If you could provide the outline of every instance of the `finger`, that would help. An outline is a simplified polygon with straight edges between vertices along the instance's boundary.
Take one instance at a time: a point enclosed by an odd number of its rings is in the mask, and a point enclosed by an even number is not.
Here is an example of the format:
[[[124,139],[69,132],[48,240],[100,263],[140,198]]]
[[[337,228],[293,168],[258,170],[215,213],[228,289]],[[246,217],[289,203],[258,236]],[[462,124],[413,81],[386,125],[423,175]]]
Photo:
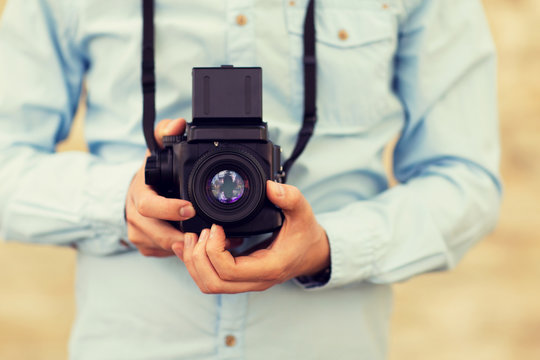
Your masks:
[[[222,226],[213,225],[208,239],[206,245],[206,253],[211,264],[220,279],[232,282],[255,282],[259,281],[279,283],[285,280],[286,274],[284,263],[284,256],[278,257],[276,253],[266,249],[258,250],[249,255],[234,258],[225,248],[225,235]]]
[[[132,227],[136,227],[141,232],[154,244],[167,251],[172,251],[172,245],[177,242],[182,242],[184,239],[184,234],[169,223],[161,220],[144,216],[139,213],[130,199],[128,199],[126,205],[126,218],[128,225],[128,230]]]
[[[311,207],[305,198],[297,188],[293,186],[279,183],[272,181],[267,181],[267,197],[272,203],[282,209],[285,216],[288,217],[306,213],[306,211],[311,212]]]
[[[142,255],[150,257],[166,257],[174,255],[172,251],[167,251],[157,247],[153,246],[152,240],[148,238],[146,234],[137,228],[133,226],[128,226],[127,232],[129,241],[133,244]]]
[[[183,257],[184,249],[184,242],[177,242],[172,245],[172,250],[175,254],[180,260],[184,261],[184,255]]]
[[[197,236],[192,233],[185,233],[184,238],[183,261],[190,275],[196,284],[202,292],[207,292],[203,285],[199,280],[199,276],[193,262],[193,252],[195,244],[197,240]]]
[[[166,127],[167,127],[172,120],[173,119],[165,119],[158,122],[154,130],[154,136],[160,147],[163,147],[162,139],[164,135],[164,131]]]
[[[199,238],[193,249],[192,256],[193,261],[193,265],[198,275],[198,279],[197,284],[203,293],[207,293],[207,294],[215,292],[215,286],[212,286],[212,284],[216,284],[219,280],[219,279],[213,268],[209,265],[209,261],[207,260],[205,251],[206,245],[206,241],[209,235],[209,229],[203,229],[200,234]],[[212,290],[208,287],[209,282],[211,284]]]
[[[171,250],[170,252],[155,248],[151,248],[141,247],[142,248],[138,248],[139,252],[143,255],[147,257],[156,257],[160,258],[169,257],[174,255],[174,254]]]
[[[209,231],[206,229],[201,232],[198,242],[195,246],[193,253],[193,264],[198,275],[198,287],[205,293],[211,294],[236,293],[252,291],[263,291],[274,285],[275,283],[263,281],[237,282],[225,281],[219,277],[206,253],[206,248],[208,240],[211,236]],[[225,238],[223,233],[223,239]]]
[[[164,136],[179,135],[184,133],[186,124],[185,119],[181,118],[172,120],[167,119],[160,121],[157,125],[154,131],[154,136],[160,147],[163,147],[163,143],[162,141]]]
[[[129,242],[134,245],[137,249],[144,246],[149,242],[151,242],[152,241],[148,239],[146,235],[141,232],[138,228],[129,224],[128,223],[127,230],[127,235]]]
[[[152,244],[148,244],[148,246],[158,247],[166,251],[172,251],[172,246],[176,243],[184,241],[184,234],[169,223],[161,220],[151,218],[147,218],[140,215],[135,215],[138,217],[132,221],[130,225],[137,228],[152,241]]]
[[[160,195],[151,187],[145,184],[144,165],[135,176],[130,187],[129,197],[137,211],[142,215],[147,217],[160,219],[164,220],[179,221],[187,220],[195,215],[195,211],[191,203],[185,200],[173,198],[167,198]]]
[[[235,265],[235,259],[229,251],[226,250],[229,243],[226,238],[224,231],[222,227],[214,224],[212,225],[208,239],[205,244],[205,252],[208,257],[210,262],[222,280],[233,280],[233,276]]]
[[[195,216],[195,210],[189,201],[172,198],[167,198],[157,194],[153,189],[146,185],[143,185],[136,196],[133,197],[134,204],[139,214],[146,217],[165,220],[177,221],[181,221],[189,219]]]
[[[168,123],[166,127],[164,129],[162,133],[163,136],[165,136],[180,135],[184,133],[186,126],[186,122],[184,118],[177,118]]]

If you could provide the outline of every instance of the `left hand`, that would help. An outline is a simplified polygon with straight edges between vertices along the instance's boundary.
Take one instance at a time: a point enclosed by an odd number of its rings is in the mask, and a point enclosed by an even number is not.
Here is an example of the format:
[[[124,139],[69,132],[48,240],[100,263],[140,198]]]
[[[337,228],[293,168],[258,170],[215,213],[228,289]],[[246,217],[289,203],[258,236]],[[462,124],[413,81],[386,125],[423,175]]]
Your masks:
[[[172,248],[175,253],[185,264],[190,274],[203,293],[211,294],[226,293],[236,293],[252,291],[263,291],[275,285],[299,276],[316,274],[330,265],[330,249],[325,231],[316,220],[310,205],[298,189],[294,186],[267,181],[267,195],[270,201],[282,209],[285,216],[283,225],[278,235],[268,248],[256,251],[246,256],[233,257],[227,249],[230,243],[221,226],[213,225],[211,229],[204,229],[198,239],[196,234],[186,232],[183,246],[174,244]]]

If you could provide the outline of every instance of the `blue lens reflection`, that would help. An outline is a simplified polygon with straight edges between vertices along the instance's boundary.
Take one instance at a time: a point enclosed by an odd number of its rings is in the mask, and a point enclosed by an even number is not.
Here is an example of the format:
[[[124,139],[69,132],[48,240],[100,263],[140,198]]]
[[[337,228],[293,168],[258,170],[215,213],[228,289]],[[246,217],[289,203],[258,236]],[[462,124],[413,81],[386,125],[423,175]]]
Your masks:
[[[213,195],[218,201],[225,204],[229,204],[237,202],[242,197],[245,188],[244,181],[240,175],[234,171],[230,170],[223,170],[216,174],[212,179],[210,183],[210,188]]]

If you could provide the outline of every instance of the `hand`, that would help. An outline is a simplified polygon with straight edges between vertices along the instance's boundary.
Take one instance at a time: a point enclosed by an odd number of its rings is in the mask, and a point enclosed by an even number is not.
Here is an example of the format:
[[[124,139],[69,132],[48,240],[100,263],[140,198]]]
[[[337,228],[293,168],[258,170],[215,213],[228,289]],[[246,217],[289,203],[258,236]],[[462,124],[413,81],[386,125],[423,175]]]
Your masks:
[[[267,197],[277,206],[283,210],[285,217],[284,223],[278,235],[267,249],[258,250],[247,256],[233,257],[227,249],[228,241],[221,226],[213,225],[211,229],[204,229],[199,236],[186,232],[183,245],[173,244],[172,249],[184,262],[190,274],[203,293],[234,293],[265,290],[277,284],[302,275],[313,275],[329,266],[330,260],[330,249],[325,231],[317,222],[309,204],[297,188],[269,181],[267,185]]]
[[[159,195],[149,186],[145,184],[145,176],[144,172],[145,161],[142,166],[133,178],[128,191],[125,204],[128,236],[129,240],[144,256],[164,257],[174,255],[171,246],[176,243],[178,247],[183,247],[184,234],[176,229],[170,224],[164,220],[179,221],[189,219],[195,215],[195,211],[190,202],[183,200],[166,198]],[[163,120],[156,126],[155,135],[158,144],[162,147],[162,137],[168,135],[178,135],[184,132],[186,124],[184,118],[174,120]],[[147,151],[147,157],[151,154]]]

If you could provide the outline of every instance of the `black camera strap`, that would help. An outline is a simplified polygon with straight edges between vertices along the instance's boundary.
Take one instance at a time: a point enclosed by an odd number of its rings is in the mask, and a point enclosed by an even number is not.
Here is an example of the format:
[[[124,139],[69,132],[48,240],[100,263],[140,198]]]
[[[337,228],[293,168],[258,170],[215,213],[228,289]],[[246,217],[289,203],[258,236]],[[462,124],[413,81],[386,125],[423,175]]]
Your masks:
[[[142,65],[141,80],[143,96],[143,129],[146,142],[148,148],[152,154],[156,154],[158,147],[154,134],[154,127],[156,114],[155,105],[155,92],[156,88],[155,73],[154,48],[154,0],[142,0],[143,23],[142,46]]]
[[[302,127],[299,132],[295,147],[290,157],[284,164],[283,168],[285,179],[291,166],[304,150],[313,133],[316,121],[316,70],[315,21],[314,12],[315,0],[310,0],[307,9],[304,24],[304,35],[303,39],[304,47],[303,65],[304,69],[304,114]],[[143,95],[143,129],[146,142],[151,153],[155,154],[158,146],[154,136],[154,126],[156,114],[155,105],[155,88],[154,41],[154,0],[142,0],[143,20],[142,65],[142,73],[141,80]]]
[[[304,34],[303,38],[304,52],[303,60],[304,76],[304,114],[302,127],[299,132],[295,147],[289,159],[285,162],[283,167],[284,175],[284,182],[286,182],[287,176],[292,165],[304,150],[313,133],[317,118],[316,109],[316,53],[315,30],[315,21],[314,10],[315,0],[310,0],[307,9],[304,24]]]

